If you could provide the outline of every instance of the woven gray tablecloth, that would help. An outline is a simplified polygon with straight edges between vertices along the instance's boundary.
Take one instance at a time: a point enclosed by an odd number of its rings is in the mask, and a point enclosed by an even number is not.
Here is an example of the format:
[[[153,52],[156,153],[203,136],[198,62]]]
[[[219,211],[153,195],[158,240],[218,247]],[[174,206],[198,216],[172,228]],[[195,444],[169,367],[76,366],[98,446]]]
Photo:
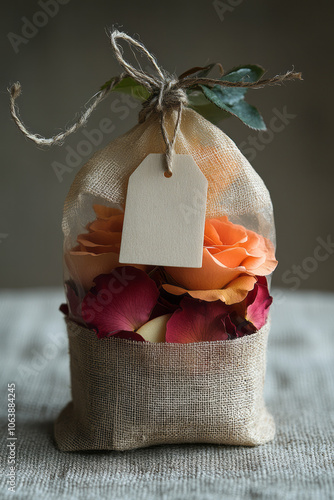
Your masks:
[[[270,337],[265,397],[277,423],[277,435],[272,443],[254,448],[201,445],[161,446],[129,452],[61,453],[55,448],[52,435],[53,421],[70,396],[67,342],[62,316],[57,310],[64,296],[60,290],[28,290],[23,292],[3,291],[0,295],[1,335],[1,422],[2,432],[0,497],[26,500],[65,499],[162,500],[251,499],[334,499],[334,294],[291,292],[280,292],[272,311],[272,329]],[[7,383],[16,382],[17,420],[16,463],[17,467],[16,494],[7,490]]]

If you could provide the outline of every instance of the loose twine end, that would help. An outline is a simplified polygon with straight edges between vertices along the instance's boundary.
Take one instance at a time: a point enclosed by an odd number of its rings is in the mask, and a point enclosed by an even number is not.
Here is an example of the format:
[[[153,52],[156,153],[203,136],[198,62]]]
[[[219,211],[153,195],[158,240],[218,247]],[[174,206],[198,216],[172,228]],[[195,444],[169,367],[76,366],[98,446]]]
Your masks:
[[[17,82],[13,84],[8,90],[11,96],[11,98],[15,101],[21,94],[21,84],[18,82]]]
[[[188,105],[187,89],[201,85],[213,86],[218,85],[227,87],[261,88],[268,85],[282,84],[286,81],[295,79],[302,80],[302,73],[292,71],[267,79],[261,79],[255,82],[242,81],[238,82],[223,81],[223,77],[219,79],[191,77],[188,71],[178,78],[170,75],[159,66],[155,58],[142,43],[123,32],[112,30],[109,35],[114,54],[124,72],[112,80],[110,84],[93,96],[91,103],[72,126],[60,133],[50,138],[46,138],[38,134],[31,133],[25,126],[20,118],[15,100],[21,95],[21,86],[19,82],[14,83],[8,90],[10,94],[10,110],[13,120],[24,135],[38,145],[46,146],[61,145],[67,136],[75,132],[87,123],[89,117],[101,101],[112,91],[113,87],[129,76],[142,85],[149,91],[150,95],[149,99],[143,103],[143,108],[139,114],[139,122],[143,122],[151,113],[156,112],[160,114],[160,125],[162,136],[166,146],[165,156],[166,160],[166,171],[170,176],[172,172],[172,162],[176,138],[180,125],[183,107]],[[140,68],[138,69],[126,61],[123,55],[123,48],[119,45],[120,40],[127,42],[130,48],[134,48],[147,57],[154,67],[156,74],[150,74]],[[166,114],[169,109],[177,109],[177,116],[172,137],[169,139],[165,124]]]

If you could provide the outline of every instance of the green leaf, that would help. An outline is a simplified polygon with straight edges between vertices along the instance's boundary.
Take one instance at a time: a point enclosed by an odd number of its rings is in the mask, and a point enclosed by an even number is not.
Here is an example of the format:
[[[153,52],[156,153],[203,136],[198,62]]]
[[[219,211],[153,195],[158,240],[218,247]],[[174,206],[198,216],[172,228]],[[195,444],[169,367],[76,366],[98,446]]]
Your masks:
[[[256,108],[248,103],[242,99],[231,104],[226,103],[225,99],[226,95],[222,92],[224,91],[217,85],[211,89],[207,87],[203,86],[202,87],[204,94],[210,101],[221,109],[237,117],[247,125],[254,129],[261,130],[265,130],[266,128],[265,124],[262,117]]]
[[[117,77],[114,77],[112,78],[106,82],[100,87],[100,91],[105,89],[111,85],[112,83],[116,78]]]
[[[149,91],[142,85],[136,82],[133,78],[129,76],[124,78],[121,82],[117,83],[111,90],[113,92],[119,92],[129,94],[138,99],[143,101],[147,100],[150,95]],[[101,90],[105,89],[112,84],[116,77],[114,77],[103,85],[100,89]]]

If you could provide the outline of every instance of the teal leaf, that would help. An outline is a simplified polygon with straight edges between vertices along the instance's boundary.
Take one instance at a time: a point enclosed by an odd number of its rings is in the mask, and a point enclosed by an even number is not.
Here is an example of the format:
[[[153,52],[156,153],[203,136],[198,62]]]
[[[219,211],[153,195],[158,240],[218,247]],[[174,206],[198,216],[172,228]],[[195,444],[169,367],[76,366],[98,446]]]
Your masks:
[[[247,88],[243,88],[225,87],[218,85],[213,86],[210,90],[214,90],[217,95],[219,95],[219,99],[224,103],[229,106],[232,106],[237,103],[244,99],[245,95],[246,94],[248,89]],[[203,91],[205,94],[204,90]]]
[[[188,106],[192,109],[200,114],[206,119],[216,125],[223,120],[231,116],[231,114],[222,109],[218,107],[206,98],[202,92],[196,92],[188,95]]]
[[[201,85],[201,88],[206,98],[219,108],[237,117],[250,127],[259,130],[265,130],[266,127],[262,117],[256,108],[248,103],[244,100],[248,88],[241,88],[227,87],[216,85],[211,88]],[[235,82],[245,81],[246,82],[255,82],[259,80],[265,71],[261,66],[255,65],[247,65],[234,68],[221,78],[222,81]]]
[[[237,117],[244,123],[250,127],[256,130],[266,130],[266,126],[262,116],[255,106],[252,105],[243,100],[231,107],[230,112]]]
[[[256,65],[251,65],[247,66],[243,66],[235,68],[230,71],[225,75],[221,77],[221,81],[236,82],[244,81],[247,82],[254,82],[259,80],[263,74],[265,70],[261,67]],[[232,106],[243,100],[247,92],[248,88],[226,87],[217,85],[210,89],[214,91],[221,102],[228,106]],[[205,95],[204,86],[200,85]],[[210,67],[208,65],[207,69]]]
[[[221,80],[232,82],[238,82],[242,81],[247,82],[256,82],[261,78],[265,71],[261,66],[257,65],[248,65],[244,66],[241,66],[234,68],[224,75]]]
[[[202,86],[203,92],[207,99],[217,106],[221,109],[237,117],[247,125],[254,129],[261,130],[265,130],[266,128],[265,124],[262,117],[256,108],[248,103],[242,99],[231,104],[227,103],[225,94],[221,91],[226,90],[216,85],[211,89],[205,86]]]
[[[236,82],[255,82],[259,80],[263,74],[265,70],[261,67],[256,65],[251,65],[247,66],[243,66],[235,68],[230,71],[225,75],[221,77],[221,81]],[[214,87],[217,93],[219,93],[222,101],[227,105],[231,106],[242,100],[247,92],[248,88],[221,87],[218,85]]]

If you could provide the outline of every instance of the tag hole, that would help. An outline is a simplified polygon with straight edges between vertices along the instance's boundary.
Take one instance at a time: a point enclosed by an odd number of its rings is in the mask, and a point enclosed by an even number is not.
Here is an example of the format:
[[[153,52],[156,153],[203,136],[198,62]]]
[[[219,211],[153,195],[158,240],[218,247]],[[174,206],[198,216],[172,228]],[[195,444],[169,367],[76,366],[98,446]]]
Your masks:
[[[167,179],[168,178],[172,177],[172,172],[166,171],[165,170],[164,175]]]

